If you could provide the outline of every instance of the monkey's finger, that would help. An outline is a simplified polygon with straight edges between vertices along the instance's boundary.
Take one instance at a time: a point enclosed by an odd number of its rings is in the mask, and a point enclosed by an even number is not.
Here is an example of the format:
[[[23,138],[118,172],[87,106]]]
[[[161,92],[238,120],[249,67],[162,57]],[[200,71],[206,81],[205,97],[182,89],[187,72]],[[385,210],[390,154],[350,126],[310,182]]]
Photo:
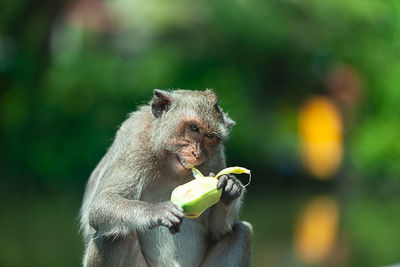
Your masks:
[[[229,192],[232,190],[234,183],[232,179],[228,179],[227,183],[224,189],[224,191],[228,193],[228,194],[230,194]]]
[[[172,222],[167,219],[162,219],[162,224],[160,225],[167,227],[169,230],[171,234],[175,234],[176,233],[175,228]]]
[[[173,206],[170,212],[175,216],[181,219],[183,219],[184,215],[184,213],[183,208],[177,205],[173,204]]]
[[[173,203],[174,210],[178,212],[183,214],[184,211],[182,207],[178,205],[174,204]]]
[[[223,175],[218,179],[217,188],[218,189],[225,187],[226,183],[227,183],[228,177],[227,175]]]
[[[243,194],[244,190],[244,186],[241,184],[239,184],[238,187],[238,192],[239,196]]]
[[[174,226],[171,224],[170,226],[164,225],[162,226],[165,226],[173,236],[176,232]]]
[[[182,224],[184,218],[184,214],[183,216],[178,216],[176,217],[178,221],[177,222],[179,228],[180,228],[181,223]],[[178,230],[179,233],[179,229]]]
[[[174,224],[179,224],[181,223],[181,219],[177,216],[176,216],[173,214],[171,214],[168,219]]]
[[[174,232],[175,233],[179,232],[180,230],[181,220],[177,217],[176,217],[171,214],[171,216],[167,219],[169,219],[172,225]]]
[[[179,220],[180,225],[183,221],[185,217],[184,213],[182,213],[178,215],[177,217]]]
[[[240,185],[236,184],[233,187],[232,192],[231,190],[232,194],[232,196],[231,194],[232,199],[236,199],[237,198],[241,195],[242,191],[242,187]]]
[[[172,201],[168,201],[168,206],[169,208],[181,211],[183,211],[183,208],[178,205],[175,205],[177,204],[170,202]]]
[[[215,177],[215,175],[212,171],[211,174],[210,172],[208,176],[211,177]]]
[[[173,224],[174,226],[175,233],[181,232],[180,231],[181,222],[179,221]]]
[[[176,217],[181,221],[182,221],[184,217],[184,213],[182,211],[178,211],[174,210],[173,209],[172,214]]]
[[[174,227],[170,227],[172,228],[168,228],[170,232],[172,235],[176,234],[176,231]]]

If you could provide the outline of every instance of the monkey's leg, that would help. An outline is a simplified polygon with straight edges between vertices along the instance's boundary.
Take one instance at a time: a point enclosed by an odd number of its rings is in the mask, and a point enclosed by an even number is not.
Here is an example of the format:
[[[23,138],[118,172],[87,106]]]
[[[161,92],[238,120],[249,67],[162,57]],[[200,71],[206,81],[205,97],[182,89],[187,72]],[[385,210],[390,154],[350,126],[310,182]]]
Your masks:
[[[128,236],[118,237],[112,236],[95,238],[91,239],[86,249],[83,264],[84,267],[112,267],[114,266],[129,267],[133,266],[144,267],[148,266],[144,257],[141,251],[140,245],[136,235],[133,234]]]
[[[212,244],[203,261],[201,265],[202,267],[211,266],[237,266],[244,267],[251,266],[252,262],[252,246],[251,244],[252,228],[249,222],[240,221],[233,227],[232,232],[225,235],[219,240]]]

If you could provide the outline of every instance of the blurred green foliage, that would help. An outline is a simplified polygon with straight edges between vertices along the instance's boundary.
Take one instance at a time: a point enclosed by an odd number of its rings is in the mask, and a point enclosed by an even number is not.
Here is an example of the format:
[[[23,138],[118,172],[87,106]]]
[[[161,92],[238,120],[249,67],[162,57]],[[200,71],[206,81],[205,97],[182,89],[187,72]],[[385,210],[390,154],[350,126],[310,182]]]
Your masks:
[[[363,188],[369,185],[387,185],[390,194],[399,189],[400,125],[400,49],[400,2],[395,0],[346,0],[324,1],[269,0],[167,1],[99,1],[3,0],[0,6],[0,163],[1,185],[4,190],[48,192],[56,188],[56,193],[70,187],[81,193],[88,176],[110,144],[118,126],[130,112],[151,99],[153,88],[186,88],[197,89],[214,88],[220,96],[222,106],[236,122],[227,150],[229,163],[249,167],[261,179],[255,179],[253,188],[260,193],[262,186],[272,181],[290,187],[292,180],[303,182],[305,174],[300,164],[297,131],[297,118],[299,109],[306,98],[315,93],[336,94],[328,90],[330,73],[337,67],[351,68],[360,85],[360,99],[342,108],[345,125],[345,159],[337,181],[347,180]],[[399,233],[395,225],[388,225],[387,232],[374,235],[374,229],[391,220],[389,210],[395,212],[395,203],[386,210],[379,210],[379,201],[361,197],[362,201],[344,209],[344,223],[358,251],[352,251],[357,255],[367,251],[364,258],[355,256],[352,266],[368,266],[393,263]],[[283,233],[287,228],[276,231],[271,219],[257,216],[254,209],[244,213],[247,218],[254,218],[256,225],[265,225],[266,233]],[[277,205],[268,210],[272,213],[293,209],[290,200],[270,198]],[[57,209],[33,202],[33,207],[39,206],[51,212]],[[18,220],[25,219],[9,210],[7,214]],[[8,254],[6,265],[19,255]],[[70,215],[79,212],[68,206]],[[379,240],[376,246],[368,246],[375,240]],[[63,206],[63,199],[55,201]],[[255,238],[262,243],[262,235]],[[365,224],[374,217],[376,221]]]
[[[71,8],[71,3],[54,3],[42,0],[41,4],[8,2],[3,8],[0,24],[0,72],[2,80],[1,107],[2,150],[1,163],[4,170],[23,179],[35,177],[49,183],[61,180],[83,182],[110,142],[117,127],[129,111],[150,100],[152,88],[214,88],[220,94],[222,105],[237,122],[229,149],[231,160],[255,166],[268,164],[270,170],[280,174],[301,173],[297,152],[297,112],[301,103],[309,94],[324,90],[328,73],[333,66],[343,64],[356,69],[361,81],[362,100],[351,112],[355,118],[347,126],[347,166],[361,179],[379,177],[396,178],[400,168],[397,163],[400,147],[396,139],[400,126],[398,114],[400,96],[399,85],[400,69],[398,47],[400,32],[398,16],[400,9],[397,1],[247,1],[216,1],[193,3],[182,1],[143,3],[120,0],[102,4],[108,15],[101,17],[101,12],[94,13],[104,20],[93,25],[85,21],[85,9]]]

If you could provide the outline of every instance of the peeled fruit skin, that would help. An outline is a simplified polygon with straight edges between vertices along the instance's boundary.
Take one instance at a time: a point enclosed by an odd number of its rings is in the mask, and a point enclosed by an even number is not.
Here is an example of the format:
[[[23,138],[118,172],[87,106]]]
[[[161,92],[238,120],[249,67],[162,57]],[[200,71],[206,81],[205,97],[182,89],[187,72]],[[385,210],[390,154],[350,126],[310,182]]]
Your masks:
[[[222,188],[217,190],[217,186],[218,180],[214,177],[204,177],[199,179],[195,179],[189,182],[179,186],[174,189],[171,195],[171,202],[182,207],[184,211],[185,217],[190,218],[194,218],[198,217],[208,208],[218,202],[222,194]]]

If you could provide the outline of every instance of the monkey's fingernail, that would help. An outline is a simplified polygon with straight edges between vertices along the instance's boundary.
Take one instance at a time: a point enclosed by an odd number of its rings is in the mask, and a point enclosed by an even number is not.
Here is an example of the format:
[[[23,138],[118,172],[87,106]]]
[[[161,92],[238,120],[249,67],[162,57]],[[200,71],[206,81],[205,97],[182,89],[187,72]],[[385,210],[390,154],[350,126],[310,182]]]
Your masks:
[[[218,190],[222,188],[226,183],[219,183],[217,186],[217,188]]]
[[[225,185],[227,181],[227,178],[226,180],[223,176],[218,182],[217,187],[217,189],[219,189]]]

